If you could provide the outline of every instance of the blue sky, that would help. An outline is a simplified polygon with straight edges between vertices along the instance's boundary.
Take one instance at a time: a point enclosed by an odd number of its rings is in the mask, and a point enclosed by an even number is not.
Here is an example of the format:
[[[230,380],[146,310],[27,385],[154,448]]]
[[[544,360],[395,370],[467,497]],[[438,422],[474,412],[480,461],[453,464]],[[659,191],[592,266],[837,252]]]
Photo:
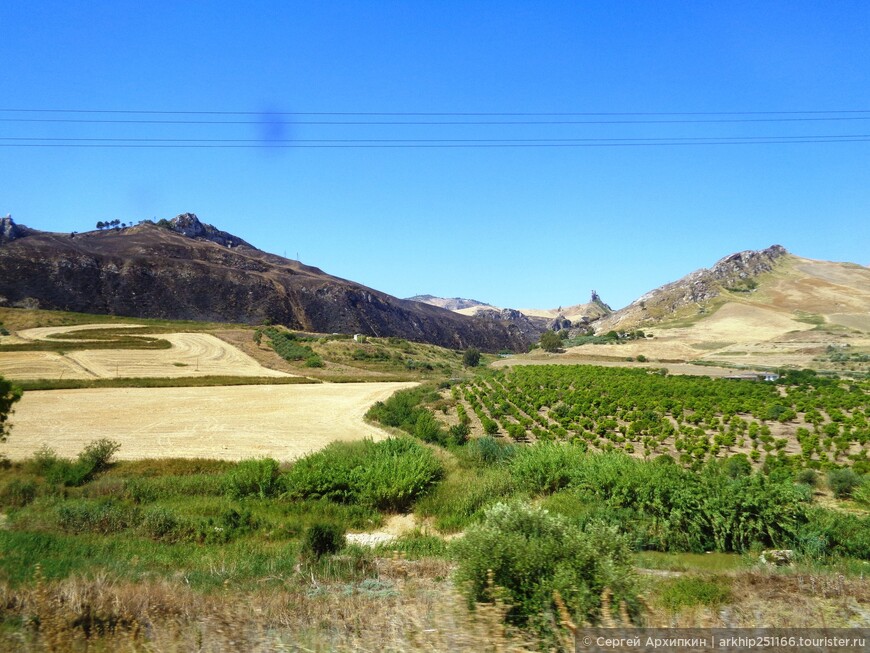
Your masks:
[[[585,301],[594,287],[614,308],[731,252],[778,244],[809,258],[870,263],[870,8],[867,2],[198,2],[51,2],[8,0],[0,5],[0,213],[37,229],[68,232],[90,230],[98,220],[168,218],[187,211],[262,248],[402,297],[420,293],[471,297],[503,306],[548,308]],[[333,147],[348,140],[417,147]],[[238,113],[73,113],[68,110]]]

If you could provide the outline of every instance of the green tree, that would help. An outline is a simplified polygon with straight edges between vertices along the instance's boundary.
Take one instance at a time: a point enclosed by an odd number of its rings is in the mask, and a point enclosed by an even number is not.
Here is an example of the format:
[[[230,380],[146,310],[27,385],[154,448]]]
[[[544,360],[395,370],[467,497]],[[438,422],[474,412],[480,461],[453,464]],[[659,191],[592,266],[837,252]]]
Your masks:
[[[9,428],[7,421],[9,416],[12,412],[12,405],[21,398],[21,390],[13,385],[2,377],[0,377],[0,442],[4,442],[8,434]]]
[[[562,340],[556,332],[551,331],[547,331],[541,335],[540,342],[541,348],[549,352],[556,352],[561,348]]]
[[[480,362],[481,355],[480,351],[475,348],[471,347],[464,352],[463,358],[463,362],[465,366],[470,367],[477,367]]]

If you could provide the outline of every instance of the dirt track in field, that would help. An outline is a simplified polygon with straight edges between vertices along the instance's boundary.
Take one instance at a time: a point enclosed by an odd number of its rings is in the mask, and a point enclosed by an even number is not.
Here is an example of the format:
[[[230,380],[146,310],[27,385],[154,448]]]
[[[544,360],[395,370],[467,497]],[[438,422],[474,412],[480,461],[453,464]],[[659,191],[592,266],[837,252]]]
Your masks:
[[[333,441],[385,437],[384,431],[364,422],[363,416],[371,405],[414,383],[343,384],[210,387],[206,388],[135,388],[38,391],[27,392],[15,406],[10,437],[0,449],[15,461],[27,457],[43,446],[48,446],[62,456],[73,457],[88,443],[98,438],[109,438],[122,444],[116,458],[129,459],[173,457],[236,460],[254,457],[270,456],[282,461],[296,458],[321,448]]]

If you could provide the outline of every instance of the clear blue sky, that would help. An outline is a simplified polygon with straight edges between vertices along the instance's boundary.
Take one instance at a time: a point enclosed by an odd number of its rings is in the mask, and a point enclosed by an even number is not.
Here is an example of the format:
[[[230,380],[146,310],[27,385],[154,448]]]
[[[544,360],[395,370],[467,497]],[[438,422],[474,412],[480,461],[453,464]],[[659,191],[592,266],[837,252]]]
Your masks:
[[[866,0],[826,2],[509,2],[174,2],[5,0],[0,9],[0,214],[41,230],[90,230],[98,220],[168,218],[185,211],[268,250],[402,297],[420,293],[471,297],[503,306],[548,308],[586,301],[593,287],[614,307],[735,251],[778,244],[809,258],[870,263],[870,7]],[[415,139],[416,147],[290,147],[345,139],[395,145],[394,139]],[[239,114],[48,113],[11,110],[246,112]],[[564,124],[305,124],[315,122],[560,122]],[[302,113],[438,113],[443,116],[306,115]],[[612,114],[595,116],[456,116],[460,114]],[[116,120],[223,121],[219,124],[128,122]],[[640,139],[698,139],[684,146]],[[449,145],[536,145],[532,147],[439,147]],[[222,147],[152,147],[160,145],[221,145]],[[108,143],[149,147],[89,147]],[[147,139],[109,141],[55,139]]]

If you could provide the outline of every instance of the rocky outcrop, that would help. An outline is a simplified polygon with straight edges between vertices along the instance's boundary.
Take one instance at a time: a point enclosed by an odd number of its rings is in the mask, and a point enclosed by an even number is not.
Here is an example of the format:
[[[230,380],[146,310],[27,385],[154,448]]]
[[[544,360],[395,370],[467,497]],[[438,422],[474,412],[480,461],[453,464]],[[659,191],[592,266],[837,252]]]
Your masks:
[[[525,350],[530,340],[523,330],[509,320],[465,316],[435,307],[400,299],[331,275],[309,266],[258,250],[241,239],[201,222],[190,213],[163,224],[144,223],[130,229],[81,233],[74,236],[18,228],[14,237],[0,244],[0,293],[10,305],[36,301],[41,308],[140,317],[202,320],[256,324],[267,320],[296,329],[318,332],[394,336],[460,349],[473,346],[485,351]]]
[[[227,247],[245,246],[254,249],[249,243],[227,232],[219,230],[211,225],[202,223],[194,213],[184,213],[175,217],[166,224],[168,228],[187,237],[205,240]]]
[[[8,215],[0,219],[0,245],[10,242],[25,235],[29,230],[26,228],[17,226],[12,219],[11,215]]]

